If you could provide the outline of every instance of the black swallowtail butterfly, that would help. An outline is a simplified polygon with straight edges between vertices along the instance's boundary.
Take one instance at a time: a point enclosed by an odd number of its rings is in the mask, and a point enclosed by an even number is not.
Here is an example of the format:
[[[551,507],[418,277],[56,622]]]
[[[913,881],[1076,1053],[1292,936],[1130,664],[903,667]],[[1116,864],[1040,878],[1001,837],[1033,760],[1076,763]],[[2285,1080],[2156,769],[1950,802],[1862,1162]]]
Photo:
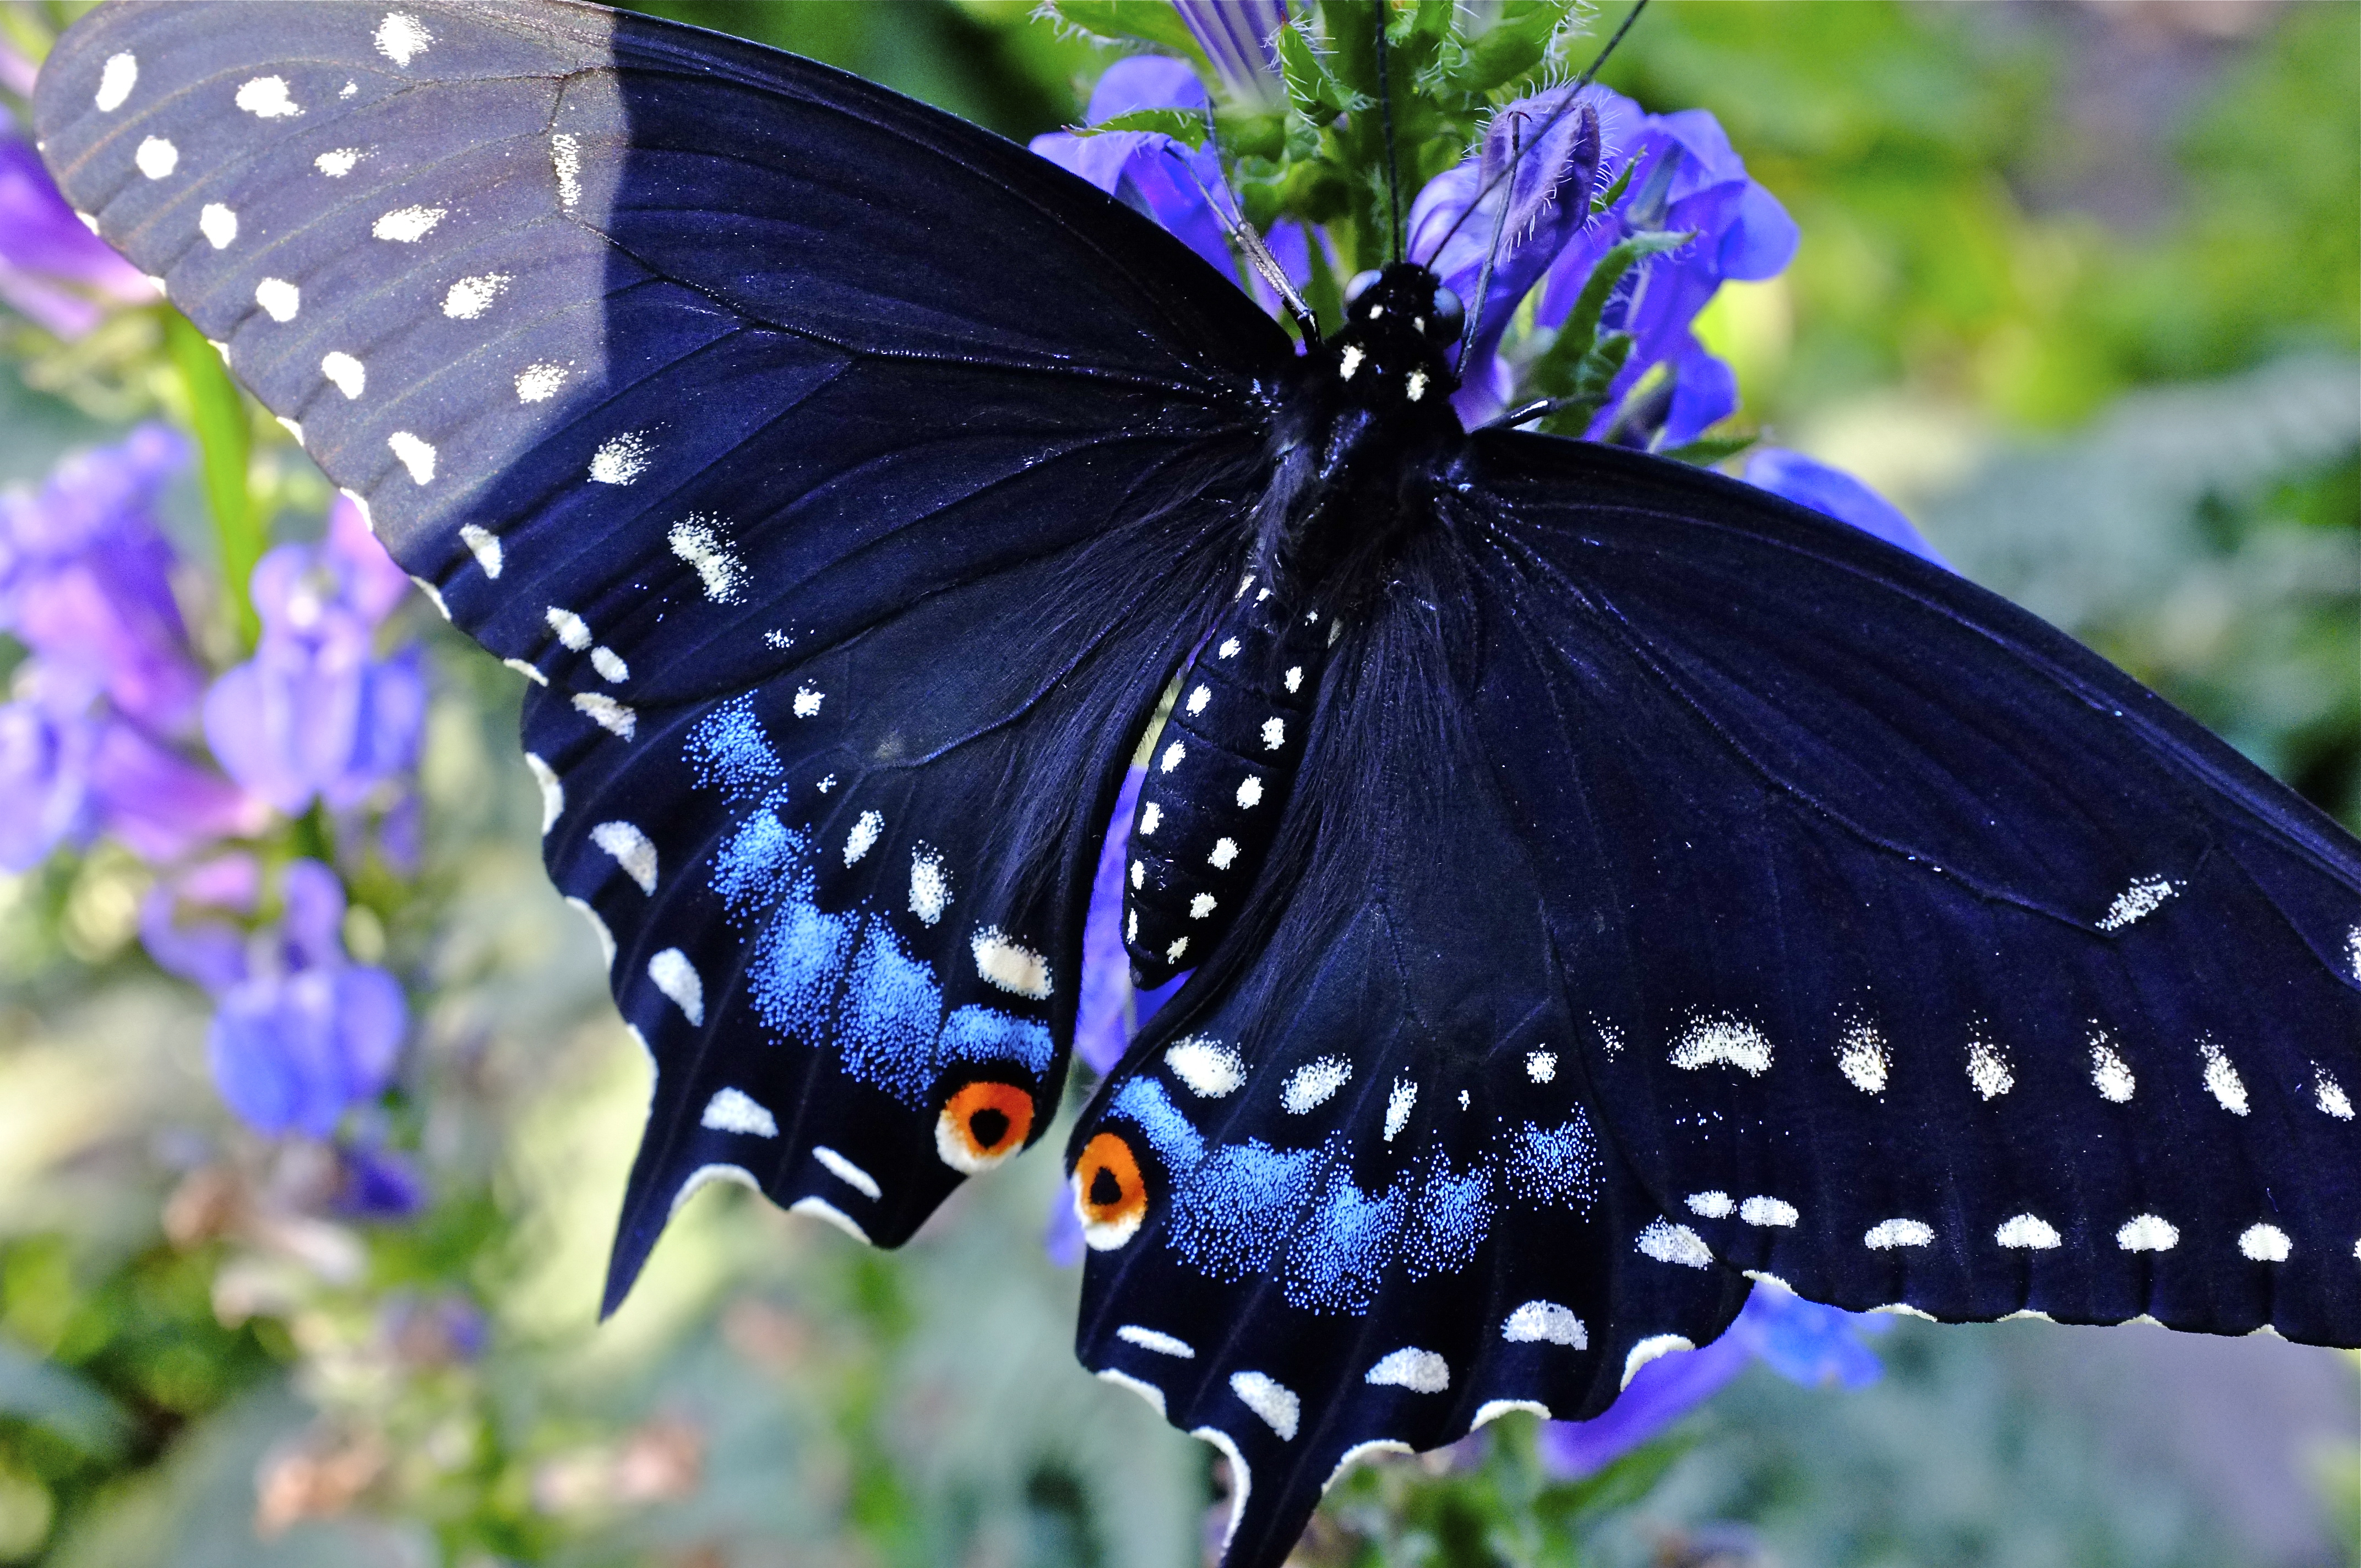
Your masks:
[[[1093,1099],[1071,1146],[1090,1257],[1079,1354],[1235,1461],[1234,1563],[1278,1563],[1334,1472],[1361,1452],[1440,1445],[1510,1408],[1592,1415],[1655,1353],[1716,1336],[1763,1277],[1819,1301],[1960,1321],[2025,1315],[2361,1343],[2361,847],[2149,692],[2033,617],[1885,543],[1717,476],[1630,452],[1455,422],[1427,272],[1397,266],[1305,355],[1234,286],[1139,214],[1012,144],[837,71],[727,38],[571,4],[108,6],[69,33],[38,81],[38,134],[70,202],[170,292],[456,623],[531,680],[523,741],[545,794],[548,870],[609,942],[615,998],[657,1069],[609,1287],[620,1297],[684,1194],[724,1176],[892,1246],[958,1184],[1041,1136],[1061,1088],[1096,833],[1160,691],[1186,672],[1133,834],[1137,956],[1195,974]]]

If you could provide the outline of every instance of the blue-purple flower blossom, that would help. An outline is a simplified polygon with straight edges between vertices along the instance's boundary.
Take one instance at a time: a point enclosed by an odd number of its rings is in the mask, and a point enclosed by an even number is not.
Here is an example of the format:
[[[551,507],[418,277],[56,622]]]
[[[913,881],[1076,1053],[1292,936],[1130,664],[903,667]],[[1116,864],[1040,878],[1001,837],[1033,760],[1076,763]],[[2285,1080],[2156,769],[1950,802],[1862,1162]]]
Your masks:
[[[1195,150],[1159,132],[1113,131],[1084,135],[1060,131],[1033,137],[1030,149],[1144,211],[1226,276],[1235,276],[1235,265],[1210,193],[1224,188],[1220,158],[1211,143]],[[1085,124],[1093,125],[1143,109],[1176,109],[1208,113],[1211,99],[1188,63],[1170,57],[1143,55],[1125,58],[1110,65],[1094,88],[1085,113]]]
[[[34,148],[20,138],[0,136],[0,299],[60,337],[78,338],[94,328],[110,309],[155,302],[155,291],[137,270],[82,225],[58,192]]]
[[[1949,571],[1949,564],[1928,543],[1903,512],[1856,477],[1791,450],[1762,446],[1750,453],[1742,475],[1748,482],[1877,536]]]
[[[328,535],[319,545],[284,545],[267,553],[252,574],[252,598],[264,628],[252,660],[222,674],[204,699],[204,729],[214,754],[233,778],[282,811],[298,814],[317,796],[337,810],[356,806],[378,785],[412,767],[424,720],[425,691],[419,651],[412,647],[381,661],[373,652],[377,627],[407,590],[407,584],[349,502],[340,502],[330,513]]]
[[[1806,1300],[1774,1285],[1758,1283],[1738,1318],[1719,1338],[1700,1348],[1669,1353],[1642,1365],[1613,1406],[1593,1420],[1544,1422],[1539,1441],[1542,1462],[1555,1474],[1573,1478],[1589,1475],[1660,1433],[1736,1376],[1750,1360],[1759,1359],[1790,1380],[1807,1386],[1867,1387],[1882,1375],[1881,1364],[1859,1336],[1883,1332],[1892,1326],[1889,1320],[1849,1312]]]
[[[1236,98],[1265,104],[1277,102],[1282,91],[1274,37],[1289,19],[1285,0],[1173,0],[1173,5],[1228,91]]]

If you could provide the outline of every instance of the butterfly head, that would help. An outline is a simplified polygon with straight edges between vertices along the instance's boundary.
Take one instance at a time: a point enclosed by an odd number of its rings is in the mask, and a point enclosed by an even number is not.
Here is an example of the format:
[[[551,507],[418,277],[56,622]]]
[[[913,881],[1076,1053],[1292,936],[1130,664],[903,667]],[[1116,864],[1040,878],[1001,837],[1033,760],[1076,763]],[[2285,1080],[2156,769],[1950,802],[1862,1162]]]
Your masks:
[[[1423,266],[1398,262],[1380,271],[1362,272],[1348,284],[1345,325],[1322,345],[1328,372],[1344,400],[1389,411],[1448,411],[1448,398],[1459,387],[1451,358],[1464,323],[1464,308],[1457,296]]]

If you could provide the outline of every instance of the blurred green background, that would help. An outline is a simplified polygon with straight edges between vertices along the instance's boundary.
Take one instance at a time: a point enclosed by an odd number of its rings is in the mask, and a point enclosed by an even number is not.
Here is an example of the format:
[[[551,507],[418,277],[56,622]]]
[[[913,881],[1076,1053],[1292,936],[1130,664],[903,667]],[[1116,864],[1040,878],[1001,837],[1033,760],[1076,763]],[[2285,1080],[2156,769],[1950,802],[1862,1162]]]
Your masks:
[[[1210,1477],[1204,1451],[1071,1362],[1075,1277],[1042,1254],[1057,1142],[958,1197],[902,1254],[877,1255],[722,1186],[691,1206],[615,1321],[593,1326],[604,1252],[644,1099],[643,1069],[605,1002],[597,951],[540,874],[535,791],[515,755],[516,680],[423,616],[437,687],[424,774],[431,845],[418,917],[378,938],[423,1001],[400,1098],[436,1201],[421,1223],[359,1231],[305,1210],[302,1150],[264,1148],[215,1107],[204,1075],[202,1002],[140,958],[131,920],[146,873],[103,847],[0,885],[0,1559],[101,1568],[253,1564],[1189,1564],[1204,1555]],[[1858,473],[1901,502],[1953,563],[2094,643],[2348,823],[2361,815],[2361,6],[2245,0],[1741,5],[1659,0],[1607,76],[1655,111],[1707,106],[1803,228],[1788,275],[1726,291],[1703,331],[1739,367],[1747,425]],[[1866,1393],[1798,1389],[1756,1369],[1681,1430],[1678,1448],[1586,1515],[1586,1563],[2301,1568],[2361,1561],[2361,1387],[2352,1358],[2278,1343],[2019,1323],[1959,1330],[1904,1321],[1880,1345],[1889,1374]],[[675,3],[651,8],[828,59],[1021,137],[1071,121],[1104,53],[1010,3]],[[11,321],[0,376],[0,479],[22,480],[170,400],[148,326],[64,346]],[[1467,1454],[1373,1473],[1315,1532],[1306,1562],[1466,1562],[1402,1520],[1470,1474]],[[258,453],[296,532],[326,494],[283,441]],[[479,1357],[420,1327],[405,1302],[472,1301],[489,1321]],[[16,4],[0,16],[31,38],[79,8]]]

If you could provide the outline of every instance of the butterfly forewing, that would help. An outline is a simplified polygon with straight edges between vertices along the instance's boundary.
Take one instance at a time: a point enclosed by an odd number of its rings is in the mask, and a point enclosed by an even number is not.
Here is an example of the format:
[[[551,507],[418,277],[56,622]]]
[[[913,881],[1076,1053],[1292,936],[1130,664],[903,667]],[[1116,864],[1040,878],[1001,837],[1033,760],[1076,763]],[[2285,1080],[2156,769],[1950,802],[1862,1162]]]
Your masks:
[[[694,30],[574,5],[226,6],[108,6],[61,40],[38,84],[43,148],[71,203],[151,274],[337,481],[365,501],[380,537],[461,626],[532,678],[525,742],[545,793],[552,876],[601,928],[619,1003],[658,1063],[654,1113],[617,1251],[620,1292],[681,1194],[714,1173],[745,1173],[783,1201],[814,1201],[881,1243],[906,1237],[953,1181],[1044,1131],[1071,1030],[1089,842],[1148,706],[1243,550],[1232,520],[1260,440],[1255,379],[1284,361],[1285,337],[1233,287],[1139,215],[1001,139],[825,68]]]

